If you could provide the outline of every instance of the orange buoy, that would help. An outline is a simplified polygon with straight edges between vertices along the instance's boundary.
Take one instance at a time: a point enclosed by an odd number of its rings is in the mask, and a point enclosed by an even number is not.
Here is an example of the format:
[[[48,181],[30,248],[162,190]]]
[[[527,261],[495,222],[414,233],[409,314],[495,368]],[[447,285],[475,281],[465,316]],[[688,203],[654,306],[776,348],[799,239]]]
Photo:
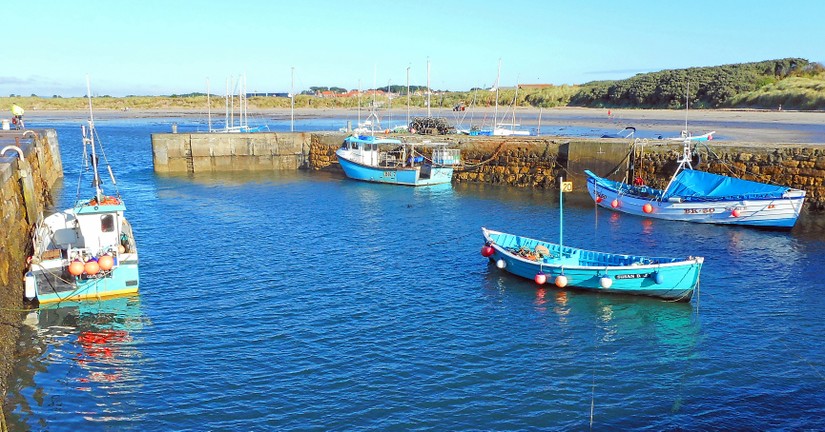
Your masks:
[[[617,199],[613,199],[615,200],[612,200],[611,205],[612,208],[618,208],[619,206],[619,201]]]
[[[555,285],[560,288],[564,288],[568,283],[568,278],[564,275],[563,274],[558,276],[555,279]]]
[[[546,274],[545,274],[541,271],[540,271],[535,275],[534,280],[538,285],[542,285],[547,282],[546,281],[547,279]]]
[[[644,213],[652,213],[653,209],[652,205],[650,203],[646,203],[645,205],[644,203],[643,209]]]
[[[112,256],[110,255],[103,255],[98,259],[98,263],[101,270],[106,271],[111,270],[114,264],[114,260]]]
[[[91,260],[84,265],[84,272],[90,275],[94,275],[97,274],[100,270],[100,266],[97,261]]]
[[[84,270],[84,265],[81,261],[77,260],[75,260],[69,265],[68,269],[70,274],[74,276],[78,276],[82,274]]]

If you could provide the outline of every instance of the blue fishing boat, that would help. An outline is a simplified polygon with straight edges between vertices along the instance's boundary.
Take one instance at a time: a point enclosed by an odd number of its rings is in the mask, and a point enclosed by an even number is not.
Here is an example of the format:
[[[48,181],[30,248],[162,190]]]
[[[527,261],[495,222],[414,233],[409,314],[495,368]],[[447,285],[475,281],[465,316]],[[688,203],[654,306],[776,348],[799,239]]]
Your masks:
[[[704,259],[700,257],[671,258],[600,252],[582,249],[482,228],[485,243],[481,253],[495,263],[497,267],[521,277],[533,280],[538,284],[552,283],[558,287],[573,287],[592,291],[650,296],[677,301],[690,301],[699,283],[699,275]]]
[[[110,167],[108,170],[112,184],[115,188],[115,195],[105,195],[102,186],[102,180],[98,174],[99,154],[106,155],[96,150],[101,144],[95,130],[89,90],[90,117],[87,128],[82,126],[84,153],[93,175],[91,182],[94,192],[91,198],[78,199],[73,207],[50,215],[38,223],[33,236],[34,253],[29,259],[29,269],[25,277],[25,297],[43,304],[74,300],[96,299],[137,293],[139,284],[138,265],[138,253],[132,228],[124,214],[126,208],[116,188],[116,182]],[[79,181],[81,186],[84,181],[82,174]]]
[[[639,177],[632,183],[616,181],[601,177],[587,170],[587,188],[592,198],[602,207],[621,212],[654,218],[703,223],[740,225],[789,229],[793,227],[802,210],[806,193],[804,190],[740,179],[693,169],[694,151],[691,145],[694,141],[706,141],[711,134],[683,138],[683,152],[678,161],[678,166],[665,189],[649,188]]]
[[[377,138],[373,136],[348,136],[336,153],[339,163],[347,176],[356,180],[410,186],[424,186],[451,183],[454,167],[460,163],[460,151],[456,149],[449,149],[446,144],[423,143],[419,144],[405,143],[398,139],[386,138]],[[427,147],[430,151],[420,152],[415,147]]]
[[[559,242],[555,243],[481,228],[485,243],[481,250],[482,256],[489,258],[498,268],[521,277],[533,280],[541,286],[549,282],[560,288],[571,287],[593,291],[657,297],[673,301],[690,301],[699,283],[699,274],[705,258],[692,256],[684,258],[658,257],[593,251],[563,245],[563,194],[572,190],[572,183],[562,181],[560,187],[560,207]]]

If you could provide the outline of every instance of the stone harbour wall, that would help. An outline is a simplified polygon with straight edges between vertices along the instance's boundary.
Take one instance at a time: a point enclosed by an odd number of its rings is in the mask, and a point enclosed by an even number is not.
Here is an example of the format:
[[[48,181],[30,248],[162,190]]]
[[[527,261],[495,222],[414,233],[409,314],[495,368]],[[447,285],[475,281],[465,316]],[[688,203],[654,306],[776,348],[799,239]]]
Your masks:
[[[63,175],[57,135],[53,129],[21,132],[0,132],[0,149],[7,149],[0,156],[0,220],[2,224],[0,231],[0,377],[0,393],[6,394],[8,377],[11,369],[21,320],[20,312],[23,308],[23,277],[27,268],[26,258],[32,254],[31,236],[34,228],[45,207],[52,203],[51,189]],[[24,158],[20,159],[18,153],[11,146],[18,148],[22,151]]]

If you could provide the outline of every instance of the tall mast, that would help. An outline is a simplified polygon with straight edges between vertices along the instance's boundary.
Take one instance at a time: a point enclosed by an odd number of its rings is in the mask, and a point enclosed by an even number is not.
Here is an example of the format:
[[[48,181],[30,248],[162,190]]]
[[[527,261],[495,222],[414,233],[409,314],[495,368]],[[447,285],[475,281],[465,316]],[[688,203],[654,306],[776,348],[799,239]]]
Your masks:
[[[212,132],[211,111],[210,86],[209,88],[209,78],[207,77],[206,81],[207,95],[208,117],[208,132]]]
[[[410,66],[408,66],[406,70],[407,72],[407,117],[406,122],[407,126],[409,126],[410,120],[410,86],[409,82]]]
[[[84,132],[84,139],[85,143],[89,144],[91,148],[91,159],[94,177],[93,184],[95,188],[95,194],[98,204],[102,199],[102,191],[100,187],[101,183],[98,172],[98,160],[96,155],[96,151],[94,143],[94,138],[95,134],[94,127],[94,123],[92,105],[92,100],[90,88],[90,80],[87,74],[87,95],[89,107],[89,120],[88,122],[89,126],[88,137]]]
[[[497,76],[495,84],[495,99],[494,122],[493,127],[494,131],[498,122],[497,115],[498,108],[499,88],[499,84],[501,65],[501,57],[498,63],[498,67]]]
[[[290,93],[291,103],[291,132],[294,132],[294,100],[295,96],[294,91],[294,72],[295,68],[293,66],[291,69],[291,89]]]
[[[430,61],[428,57],[427,60],[427,117],[431,117],[431,99],[430,78]]]

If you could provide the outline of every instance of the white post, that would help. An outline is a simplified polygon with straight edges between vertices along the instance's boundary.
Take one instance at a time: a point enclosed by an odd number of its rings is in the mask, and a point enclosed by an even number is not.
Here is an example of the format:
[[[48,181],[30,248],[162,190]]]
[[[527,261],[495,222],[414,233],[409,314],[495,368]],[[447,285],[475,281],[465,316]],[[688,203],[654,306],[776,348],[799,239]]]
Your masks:
[[[291,132],[294,132],[294,101],[295,97],[294,90],[294,67],[292,67],[291,70],[291,90],[290,94],[291,100]]]
[[[407,74],[407,116],[406,123],[409,128],[410,120],[410,86],[409,82],[410,66],[408,66],[406,70]]]
[[[431,99],[430,78],[430,62],[428,57],[427,60],[427,117],[431,117]]]

